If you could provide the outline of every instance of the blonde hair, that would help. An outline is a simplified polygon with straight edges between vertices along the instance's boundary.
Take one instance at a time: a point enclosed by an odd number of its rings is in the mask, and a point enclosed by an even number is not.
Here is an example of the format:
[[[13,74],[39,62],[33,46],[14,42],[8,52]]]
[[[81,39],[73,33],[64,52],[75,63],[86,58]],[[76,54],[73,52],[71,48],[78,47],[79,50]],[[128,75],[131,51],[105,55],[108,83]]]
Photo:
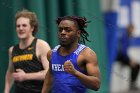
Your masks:
[[[18,11],[15,16],[16,22],[18,18],[23,17],[28,18],[30,21],[31,28],[32,26],[34,28],[33,35],[34,36],[38,30],[38,23],[36,14],[33,12],[31,12],[25,9],[21,10],[23,11]]]

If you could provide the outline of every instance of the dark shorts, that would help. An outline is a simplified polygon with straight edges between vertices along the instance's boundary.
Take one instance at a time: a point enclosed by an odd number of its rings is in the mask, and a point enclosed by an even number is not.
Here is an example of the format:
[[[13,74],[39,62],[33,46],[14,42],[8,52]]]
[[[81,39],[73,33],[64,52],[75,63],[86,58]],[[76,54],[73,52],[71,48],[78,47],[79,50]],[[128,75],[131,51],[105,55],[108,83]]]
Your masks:
[[[119,52],[117,56],[116,61],[117,61],[123,64],[124,65],[130,65],[130,59],[127,54],[125,54],[121,52]]]
[[[41,93],[41,91],[38,92],[27,89],[23,89],[23,88],[16,87],[15,90],[15,92],[13,93]]]

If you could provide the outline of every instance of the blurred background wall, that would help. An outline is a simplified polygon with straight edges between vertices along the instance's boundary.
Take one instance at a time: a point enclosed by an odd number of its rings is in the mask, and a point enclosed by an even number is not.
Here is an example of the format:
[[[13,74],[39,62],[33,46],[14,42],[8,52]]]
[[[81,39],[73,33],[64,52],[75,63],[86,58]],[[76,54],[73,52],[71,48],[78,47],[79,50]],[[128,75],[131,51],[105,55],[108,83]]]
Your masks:
[[[127,38],[123,37],[123,40],[125,40],[124,44],[121,45],[125,45],[126,42],[129,43],[129,47],[126,52],[127,52],[128,57],[139,64],[140,64],[140,56],[139,58],[140,52],[140,0],[100,0],[101,2],[101,9],[103,14],[104,24],[104,29],[106,38],[107,52],[108,65],[107,68],[107,77],[109,78],[110,90],[111,93],[139,93],[140,91],[140,90],[137,91],[132,91],[129,89],[130,85],[130,67],[128,66],[124,66],[116,62],[117,51],[119,46],[119,39],[122,34],[127,32],[127,28],[131,23],[134,27],[134,29],[132,33],[132,36],[128,41]],[[139,74],[137,81],[137,87],[140,89],[140,76]]]
[[[124,67],[119,65],[121,64],[116,64],[116,59],[118,43],[118,35],[119,35],[126,31],[126,29],[129,24],[133,24],[134,30],[132,34],[132,38],[129,41],[130,45],[128,50],[128,54],[130,58],[136,61],[140,64],[140,56],[139,58],[140,52],[140,0],[0,0],[0,93],[3,93],[5,77],[5,75],[8,65],[8,51],[9,47],[18,43],[18,40],[15,29],[15,16],[16,12],[23,9],[27,9],[31,11],[36,13],[38,18],[39,24],[39,30],[36,36],[48,42],[52,48],[58,44],[57,33],[57,26],[55,21],[58,17],[70,15],[75,15],[85,17],[91,22],[86,29],[89,34],[89,38],[91,42],[86,42],[86,45],[93,49],[97,53],[99,65],[101,72],[101,87],[99,91],[95,92],[91,90],[88,90],[87,93],[128,93],[127,91],[129,86],[130,76],[130,67]],[[138,82],[138,86],[140,89],[140,80],[139,76],[137,82]],[[134,93],[133,91],[129,93]]]
[[[57,33],[57,26],[55,21],[58,17],[70,15],[75,15],[85,17],[90,21],[92,22],[88,24],[87,30],[89,34],[89,38],[91,42],[86,42],[86,45],[93,49],[97,54],[99,63],[99,68],[100,66],[102,80],[101,81],[101,87],[99,91],[96,93],[109,93],[109,80],[107,75],[108,71],[108,57],[106,47],[107,47],[106,38],[106,33],[104,30],[104,18],[102,14],[100,0],[0,0],[0,93],[3,93],[5,77],[6,69],[7,71],[8,61],[8,49],[9,47],[18,43],[18,39],[16,35],[15,26],[15,16],[16,12],[21,10],[23,9],[27,9],[37,14],[39,23],[39,30],[36,36],[46,41],[50,44],[51,48],[58,44]],[[88,89],[87,93],[93,93],[93,91]]]

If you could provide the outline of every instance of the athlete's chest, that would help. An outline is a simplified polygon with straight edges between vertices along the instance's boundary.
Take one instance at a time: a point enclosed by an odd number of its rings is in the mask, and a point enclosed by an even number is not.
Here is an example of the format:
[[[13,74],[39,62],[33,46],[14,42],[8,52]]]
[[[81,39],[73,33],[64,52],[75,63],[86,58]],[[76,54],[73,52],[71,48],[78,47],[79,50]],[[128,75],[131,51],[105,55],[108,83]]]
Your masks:
[[[29,47],[29,48],[22,50],[18,48],[14,49],[12,55],[12,62],[15,63],[19,62],[30,61],[34,59],[36,55],[35,56],[35,51],[33,47]]]

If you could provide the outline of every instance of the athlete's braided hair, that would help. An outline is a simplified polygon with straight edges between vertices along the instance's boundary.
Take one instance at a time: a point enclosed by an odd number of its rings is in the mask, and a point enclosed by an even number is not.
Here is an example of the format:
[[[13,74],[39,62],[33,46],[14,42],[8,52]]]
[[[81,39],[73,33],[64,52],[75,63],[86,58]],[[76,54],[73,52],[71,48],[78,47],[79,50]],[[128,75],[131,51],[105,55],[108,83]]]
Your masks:
[[[89,21],[86,21],[88,20],[84,17],[70,16],[66,16],[62,17],[59,17],[56,21],[59,26],[59,23],[63,20],[69,20],[73,21],[77,24],[79,29],[81,32],[82,41],[85,45],[85,40],[90,42],[88,38],[87,38],[89,35],[85,29],[83,29],[87,27],[87,23],[89,23]],[[81,42],[81,41],[80,40],[80,42]]]

